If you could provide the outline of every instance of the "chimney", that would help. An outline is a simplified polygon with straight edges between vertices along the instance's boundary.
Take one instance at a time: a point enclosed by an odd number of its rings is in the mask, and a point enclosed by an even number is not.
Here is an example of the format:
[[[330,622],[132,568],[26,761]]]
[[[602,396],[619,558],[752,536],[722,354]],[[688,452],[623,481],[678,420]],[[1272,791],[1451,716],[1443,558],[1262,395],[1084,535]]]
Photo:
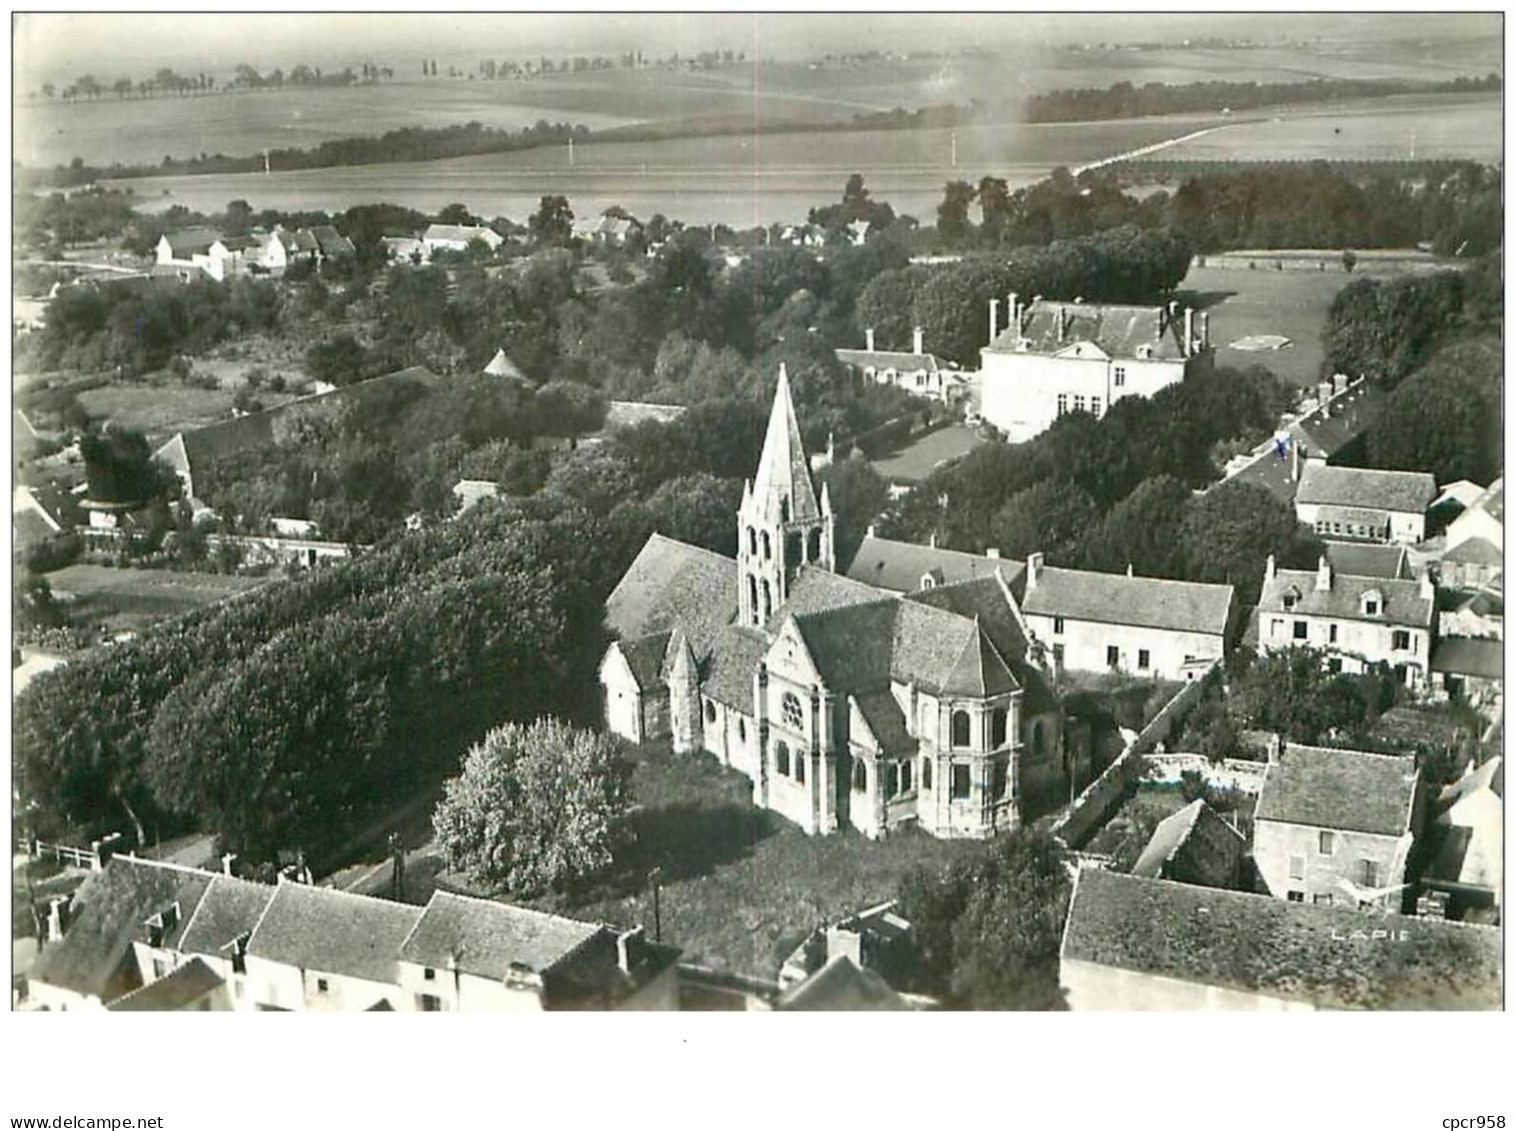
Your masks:
[[[1335,373],[1332,379],[1334,395],[1340,395],[1346,391],[1348,386],[1348,378],[1345,374],[1339,373]]]
[[[1275,733],[1270,735],[1266,746],[1267,754],[1267,762],[1270,764],[1279,764],[1282,748],[1282,741],[1279,734]]]
[[[1331,399],[1333,391],[1333,385],[1331,381],[1319,381],[1317,387],[1318,399],[1321,405],[1325,406],[1327,402]]]
[[[1302,445],[1298,440],[1290,445],[1292,455],[1291,478],[1291,482],[1298,482],[1300,478],[1300,474],[1302,455]]]
[[[1133,565],[1129,560],[1126,571],[1126,575],[1129,579],[1134,576],[1134,570]]]
[[[640,937],[643,933],[643,929],[640,925],[627,931],[618,933],[616,941],[617,945],[617,960],[618,966],[623,973],[628,975],[632,973],[631,969],[629,951],[629,944],[631,940]]]
[[[1274,580],[1277,572],[1276,561],[1274,554],[1270,553],[1267,558],[1266,563],[1265,584]]]
[[[993,297],[989,299],[989,339],[992,344],[997,337],[999,332],[998,321],[998,314],[999,300]]]
[[[237,854],[233,853],[226,853],[221,858],[222,871],[223,875],[230,877],[234,876],[233,863],[237,858]]]
[[[1026,588],[1028,592],[1036,587],[1040,574],[1044,567],[1044,553],[1036,552],[1028,555],[1026,566]]]
[[[46,942],[53,942],[62,938],[67,926],[67,910],[69,902],[69,897],[60,896],[50,899],[46,928]]]
[[[871,538],[877,538],[877,532],[875,524],[869,523],[866,529],[866,537]]]
[[[919,356],[925,353],[924,346],[924,329],[918,326],[913,329],[913,350],[914,354]]]
[[[1201,312],[1199,315],[1200,343],[1202,349],[1209,348],[1209,316],[1207,312]]]
[[[1435,601],[1436,593],[1436,586],[1430,570],[1424,570],[1420,576],[1419,581],[1418,592],[1421,599],[1429,601]]]
[[[929,535],[929,546],[935,549],[938,545],[938,538],[935,531]]]
[[[998,547],[990,547],[985,550],[985,556],[990,559],[997,560],[1000,558],[1000,551]]]
[[[1193,356],[1195,352],[1194,321],[1194,312],[1192,308],[1186,307],[1184,313],[1184,355],[1188,357]]]
[[[1330,592],[1332,585],[1332,571],[1330,563],[1326,557],[1322,555],[1319,559],[1316,574],[1315,589],[1319,592]]]
[[[873,352],[875,349],[875,332],[874,328],[870,327],[865,330],[865,347],[867,351]]]
[[[1019,334],[1020,322],[1019,297],[1016,292],[1009,292],[1007,299],[1007,328],[1014,330]]]

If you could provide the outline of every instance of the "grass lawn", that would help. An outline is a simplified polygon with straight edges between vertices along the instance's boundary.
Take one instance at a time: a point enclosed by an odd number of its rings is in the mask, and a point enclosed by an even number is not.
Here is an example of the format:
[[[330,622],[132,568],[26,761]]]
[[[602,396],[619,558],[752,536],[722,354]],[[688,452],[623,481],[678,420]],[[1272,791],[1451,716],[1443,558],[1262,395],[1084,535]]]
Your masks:
[[[216,389],[188,387],[176,383],[160,386],[133,384],[110,384],[79,393],[79,402],[92,417],[105,418],[120,426],[142,432],[154,446],[164,443],[176,432],[200,427],[231,417],[234,394],[221,370],[232,369],[238,378],[255,363],[197,360],[193,363],[196,369],[214,371],[224,386]],[[292,395],[273,393],[264,388],[255,394],[268,407],[290,400]]]
[[[68,601],[71,621],[78,624],[93,624],[112,632],[137,631],[179,614],[264,585],[269,579],[164,570],[148,570],[76,564],[46,575],[55,596]]]
[[[953,425],[931,432],[913,444],[885,459],[873,462],[873,469],[888,480],[908,482],[921,482],[941,463],[964,456],[985,441],[975,430],[961,425]]]

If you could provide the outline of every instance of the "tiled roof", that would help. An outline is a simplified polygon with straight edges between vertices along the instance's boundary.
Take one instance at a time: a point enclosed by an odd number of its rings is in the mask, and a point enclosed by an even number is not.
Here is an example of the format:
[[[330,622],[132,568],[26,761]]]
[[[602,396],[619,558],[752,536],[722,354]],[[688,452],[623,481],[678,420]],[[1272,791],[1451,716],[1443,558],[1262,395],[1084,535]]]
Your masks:
[[[1242,838],[1202,799],[1198,799],[1161,821],[1131,870],[1131,874],[1148,878],[1159,878],[1166,863],[1170,862],[1185,844],[1195,829],[1201,825],[1217,828],[1240,843]]]
[[[1395,837],[1407,833],[1418,775],[1414,758],[1352,750],[1285,744],[1277,761],[1268,765],[1255,811],[1255,819],[1306,825],[1327,829]]]
[[[910,1009],[909,1005],[878,974],[859,968],[847,954],[837,954],[811,977],[784,992],[777,1002],[777,1009],[791,1011],[897,1011]]]
[[[798,572],[785,602],[776,612],[773,623],[778,623],[785,614],[805,615],[862,603],[875,602],[894,595],[816,566],[803,565]]]
[[[1418,627],[1429,627],[1435,614],[1433,598],[1423,595],[1418,581],[1333,575],[1330,591],[1318,591],[1315,587],[1317,574],[1313,571],[1284,570],[1280,569],[1272,581],[1265,580],[1258,607],[1260,613],[1294,613]],[[1371,616],[1361,612],[1363,595],[1376,590],[1381,596],[1379,612]],[[1294,589],[1299,597],[1291,610],[1284,610],[1283,595],[1289,589]]]
[[[699,659],[708,654],[719,632],[734,619],[738,608],[738,575],[735,561],[724,556],[653,533],[607,600],[606,621],[613,633],[626,641],[679,627],[685,632]]]
[[[853,697],[859,710],[882,751],[891,755],[914,752],[917,744],[908,734],[904,715],[890,690],[886,689],[860,693]]]
[[[1476,638],[1444,637],[1437,641],[1433,651],[1430,667],[1434,671],[1452,674],[1494,679],[1503,679],[1503,644],[1501,640]]]
[[[127,857],[114,857],[101,872],[93,873],[77,891],[68,911],[72,921],[61,940],[48,944],[42,951],[32,973],[33,980],[89,996],[105,996],[114,984],[133,940],[147,941],[143,922],[177,903],[179,907],[177,925],[164,931],[163,946],[175,946],[187,921],[213,877],[207,872]]]
[[[163,238],[167,241],[174,256],[180,258],[195,252],[204,252],[221,237],[214,229],[200,227],[183,229],[165,234]]]
[[[329,225],[311,227],[310,231],[323,255],[329,256],[354,252],[355,248],[351,240],[341,234],[333,227]]]
[[[275,887],[226,876],[216,876],[210,883],[203,897],[190,917],[178,947],[185,953],[221,956],[227,947],[240,937],[250,934],[274,895]]]
[[[883,598],[874,602],[846,606],[794,617],[794,621],[825,684],[833,692],[843,693],[879,689],[887,685],[891,674],[893,645],[899,602],[892,598]],[[945,661],[949,664],[956,656],[956,649]],[[939,675],[947,670],[944,666],[939,669]]]
[[[1355,908],[1291,903],[1265,896],[1202,887],[1087,868],[1077,876],[1062,944],[1061,958],[1307,1003],[1325,1009],[1500,1009],[1503,953],[1500,930],[1395,914],[1369,918]],[[1375,930],[1393,932],[1396,938],[1369,937]]]
[[[280,883],[248,943],[248,955],[305,969],[389,984],[397,982],[396,964],[400,946],[420,918],[423,909],[380,899],[297,883]]]
[[[1466,538],[1443,556],[1443,561],[1461,564],[1499,566],[1503,564],[1503,551],[1487,539],[1477,536]]]
[[[702,689],[706,695],[745,714],[752,714],[754,705],[753,677],[769,645],[767,637],[759,630],[731,624],[720,632],[715,643]]]
[[[877,370],[891,369],[907,373],[924,370],[929,373],[936,373],[942,366],[937,357],[931,353],[918,354],[902,351],[839,349],[835,351],[838,359],[844,363],[862,368],[873,368]]]
[[[1388,579],[1409,579],[1410,573],[1406,549],[1402,546],[1352,543],[1329,541],[1324,543],[1325,554],[1335,573],[1344,575]]]
[[[515,967],[540,973],[558,964],[603,929],[597,925],[496,902],[436,891],[399,949],[400,960],[435,969],[453,969],[496,981],[504,978]]]
[[[1034,586],[1029,575],[1021,607],[1026,613],[1096,622],[1218,635],[1224,634],[1235,594],[1232,585],[1187,582],[1044,566]]]
[[[201,959],[193,958],[162,977],[108,1004],[107,1009],[111,1011],[170,1011],[179,1010],[195,1002],[223,984],[223,979]]]
[[[1164,307],[1154,307],[1042,301],[1030,303],[1022,317],[1020,327],[1008,327],[986,348],[999,352],[1024,352],[1049,355],[1071,351],[1080,343],[1092,343],[1108,356],[1117,359],[1136,359],[1138,345],[1151,346],[1153,360],[1178,360],[1184,357],[1182,338],[1183,314],[1170,318]],[[1026,351],[1017,349],[1018,338],[1028,342]]]
[[[1435,478],[1428,473],[1376,470],[1333,466],[1312,461],[1302,467],[1296,495],[1297,504],[1340,506],[1418,514],[1424,514],[1436,494]]]
[[[976,578],[992,577],[999,568],[1008,582],[1014,583],[1024,570],[1024,564],[1017,561],[868,536],[862,542],[846,573],[851,579],[894,592],[909,592],[919,589],[922,577],[933,570],[941,570],[943,584],[952,584]]]

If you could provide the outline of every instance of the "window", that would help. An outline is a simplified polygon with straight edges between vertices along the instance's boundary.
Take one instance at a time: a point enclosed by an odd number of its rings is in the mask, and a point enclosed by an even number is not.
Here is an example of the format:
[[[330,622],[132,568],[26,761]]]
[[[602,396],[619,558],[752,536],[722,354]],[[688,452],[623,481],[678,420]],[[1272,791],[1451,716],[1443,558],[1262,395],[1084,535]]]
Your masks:
[[[716,720],[716,707],[712,700],[706,699],[704,707],[705,722],[713,724]]]
[[[904,761],[900,767],[900,787],[902,792],[908,792],[912,790],[913,786],[913,764],[909,761]]]
[[[426,1012],[432,1012],[441,1011],[441,1000],[437,995],[427,994],[419,995],[420,1010]]]
[[[1292,626],[1292,635],[1294,640],[1306,640],[1308,637],[1308,623],[1302,620],[1295,620]]]
[[[1271,621],[1270,631],[1271,637],[1276,638],[1279,636],[1283,626],[1283,620],[1278,618],[1273,618]]]
[[[1377,615],[1379,610],[1379,606],[1378,602],[1370,599],[1364,601],[1364,611],[1366,615]]]
[[[1106,651],[1106,660],[1107,666],[1113,668],[1119,666],[1119,650],[1117,646],[1112,645],[1108,645]]]
[[[781,522],[787,524],[790,522],[790,500],[788,496],[781,497],[780,504]]]
[[[427,967],[429,968],[424,968],[423,975],[424,980],[429,981],[436,981],[436,969]]]
[[[739,717],[737,724],[738,737],[740,741],[745,743],[746,739],[746,731],[745,720]]]
[[[329,981],[325,978],[317,978],[317,992],[322,995],[329,993]]]
[[[1330,658],[1327,665],[1329,673],[1333,674],[1337,674],[1341,673],[1343,669],[1342,660],[1339,658]]]
[[[1300,903],[1304,902],[1304,892],[1293,890],[1287,893],[1287,901],[1292,902]]]
[[[1057,399],[1057,404],[1056,415],[1061,416],[1068,412],[1068,394],[1058,394]]]
[[[747,530],[749,551],[750,556],[756,556],[758,552],[757,535],[755,529],[749,525]]]
[[[1062,635],[1065,630],[1065,624],[1063,616],[1054,616],[1053,621],[1053,628],[1052,630],[1055,635]]]
[[[865,792],[867,788],[867,772],[866,763],[863,759],[854,757],[852,764],[852,789],[857,792]]]
[[[1077,412],[1081,412],[1085,411],[1085,399],[1083,395],[1077,394],[1073,396],[1073,411]]]
[[[797,730],[803,728],[803,716],[801,704],[799,698],[791,692],[785,692],[781,701],[781,711],[784,723],[788,726]]]
[[[806,780],[806,765],[804,752],[796,750],[794,760],[795,780],[799,783],[803,784]]]
[[[951,778],[950,799],[955,800],[964,800],[970,797],[970,767],[965,764],[954,764],[951,769]]]
[[[1002,798],[1006,794],[1008,786],[1007,764],[1004,760],[998,759],[993,763],[992,770],[991,796],[996,799]]]
[[[991,720],[991,748],[998,748],[1006,743],[1007,731],[1007,710],[1002,707],[997,707],[992,711]]]
[[[933,789],[932,764],[931,758],[923,758],[921,766],[921,787],[924,791]]]
[[[787,743],[781,740],[776,745],[776,770],[780,775],[788,776],[790,772],[790,752]]]
[[[1334,624],[1329,625],[1328,639],[1329,643],[1336,643],[1338,636],[1338,626]]]
[[[1092,396],[1090,404],[1090,410],[1093,415],[1098,418],[1101,412],[1101,398]]]
[[[1289,879],[1304,879],[1305,873],[1305,859],[1304,855],[1291,855],[1289,861]]]
[[[1138,656],[1138,666],[1139,670],[1147,670],[1150,666],[1150,651],[1147,649],[1139,649]]]
[[[1330,906],[1333,901],[1332,893],[1317,893],[1313,895],[1312,902],[1318,905],[1326,905]]]
[[[753,625],[757,625],[759,621],[759,603],[757,582],[755,577],[749,575],[748,579],[749,599],[749,607],[751,611],[751,620]]]
[[[1358,861],[1359,882],[1364,886],[1370,888],[1378,887],[1380,881],[1379,866],[1375,860],[1364,858]]]
[[[772,603],[770,582],[765,578],[761,584],[761,612],[764,622],[768,619],[772,611]]]
[[[1292,611],[1299,596],[1292,590],[1284,593],[1282,598],[1283,608],[1287,611]]]
[[[1399,651],[1409,650],[1411,637],[1409,631],[1405,630],[1396,630],[1392,632],[1392,650]]]
[[[1327,856],[1333,855],[1335,845],[1333,832],[1324,830],[1319,832],[1318,841],[1318,850],[1320,854]]]
[[[956,747],[967,747],[970,742],[970,719],[967,711],[959,710],[953,712],[951,720],[951,746]]]
[[[1126,374],[1125,368],[1121,366],[1116,366],[1114,372],[1114,384],[1117,388],[1125,386]]]

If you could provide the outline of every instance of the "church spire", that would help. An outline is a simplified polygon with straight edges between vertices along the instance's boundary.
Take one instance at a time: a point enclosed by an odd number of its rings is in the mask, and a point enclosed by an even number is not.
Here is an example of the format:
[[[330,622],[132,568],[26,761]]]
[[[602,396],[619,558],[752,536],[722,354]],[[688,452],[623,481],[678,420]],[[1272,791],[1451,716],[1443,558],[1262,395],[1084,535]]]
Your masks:
[[[769,522],[786,524],[814,521],[822,517],[809,472],[809,467],[793,405],[786,367],[781,361],[777,389],[768,424],[763,450],[753,488],[753,497],[763,519]]]

